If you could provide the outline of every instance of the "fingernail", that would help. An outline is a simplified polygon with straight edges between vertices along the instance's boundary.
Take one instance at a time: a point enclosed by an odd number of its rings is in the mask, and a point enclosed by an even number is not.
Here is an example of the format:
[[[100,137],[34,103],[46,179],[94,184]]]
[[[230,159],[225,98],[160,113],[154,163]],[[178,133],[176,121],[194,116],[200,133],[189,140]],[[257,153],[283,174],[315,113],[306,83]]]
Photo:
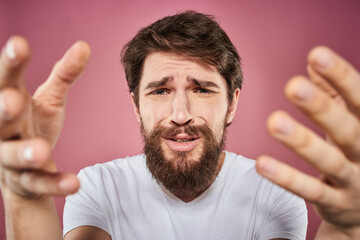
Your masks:
[[[8,114],[6,105],[3,97],[1,93],[0,96],[0,119],[5,120],[11,120],[11,116]]]
[[[29,146],[28,146],[23,150],[23,157],[26,161],[31,162],[34,160],[33,147]]]
[[[258,165],[262,173],[267,176],[273,175],[277,171],[277,167],[271,159],[267,157],[263,156],[259,160]]]
[[[314,94],[314,89],[313,85],[309,82],[305,81],[298,82],[295,94],[298,100],[305,101],[307,101],[313,98]]]
[[[276,132],[285,135],[289,135],[293,133],[294,131],[294,126],[292,122],[287,117],[283,116],[275,118],[275,122],[274,125]]]
[[[315,59],[318,66],[322,68],[329,68],[333,63],[333,59],[331,54],[328,50],[324,49],[317,49],[314,54]]]
[[[16,55],[14,47],[14,43],[12,39],[13,38],[10,38],[7,43],[6,46],[5,52],[6,52],[7,57],[11,60],[15,59],[16,57]]]

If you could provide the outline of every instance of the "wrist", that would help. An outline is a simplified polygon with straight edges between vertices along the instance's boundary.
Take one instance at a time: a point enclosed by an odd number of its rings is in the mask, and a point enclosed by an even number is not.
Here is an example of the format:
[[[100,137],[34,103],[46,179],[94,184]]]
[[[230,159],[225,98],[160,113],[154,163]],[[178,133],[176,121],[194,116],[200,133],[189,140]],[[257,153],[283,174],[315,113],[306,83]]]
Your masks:
[[[25,194],[19,194],[11,190],[9,187],[2,185],[0,189],[4,204],[4,205],[11,204],[13,207],[26,205],[29,204],[34,204],[40,202],[45,202],[53,198],[50,196],[43,195]]]
[[[7,239],[62,239],[62,233],[61,226],[54,201],[53,197],[48,195],[42,195],[36,198],[30,198],[18,195],[5,186],[1,188],[5,212],[5,222]],[[47,226],[45,227],[38,227],[40,226]]]

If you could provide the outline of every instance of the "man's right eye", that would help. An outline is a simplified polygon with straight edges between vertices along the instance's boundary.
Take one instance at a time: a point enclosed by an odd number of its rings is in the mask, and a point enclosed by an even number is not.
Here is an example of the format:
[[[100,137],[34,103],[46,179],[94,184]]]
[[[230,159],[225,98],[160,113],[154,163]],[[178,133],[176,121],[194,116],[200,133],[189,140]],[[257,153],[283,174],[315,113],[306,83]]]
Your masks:
[[[154,91],[150,94],[157,95],[164,95],[168,94],[168,91],[165,89],[159,89]]]

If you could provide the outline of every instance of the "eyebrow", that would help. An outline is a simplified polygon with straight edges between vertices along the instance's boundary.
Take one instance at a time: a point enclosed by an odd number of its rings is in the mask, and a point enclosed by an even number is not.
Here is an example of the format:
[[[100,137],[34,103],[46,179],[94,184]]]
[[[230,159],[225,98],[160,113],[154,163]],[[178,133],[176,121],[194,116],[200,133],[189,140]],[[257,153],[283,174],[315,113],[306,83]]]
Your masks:
[[[145,90],[155,88],[161,87],[167,84],[168,82],[173,80],[173,77],[169,76],[163,78],[162,79],[157,81],[153,81],[147,84],[147,87],[146,85]]]
[[[191,77],[187,77],[187,81],[190,82],[199,87],[205,87],[203,88],[210,87],[220,88],[217,84],[211,81],[201,80],[196,79]],[[145,90],[149,89],[158,88],[166,85],[166,84],[174,79],[172,76],[166,76],[160,80],[151,82],[146,85]]]
[[[188,77],[187,80],[191,82],[195,85],[201,87],[211,87],[220,88],[217,84],[211,81],[201,80],[196,79],[194,78]]]

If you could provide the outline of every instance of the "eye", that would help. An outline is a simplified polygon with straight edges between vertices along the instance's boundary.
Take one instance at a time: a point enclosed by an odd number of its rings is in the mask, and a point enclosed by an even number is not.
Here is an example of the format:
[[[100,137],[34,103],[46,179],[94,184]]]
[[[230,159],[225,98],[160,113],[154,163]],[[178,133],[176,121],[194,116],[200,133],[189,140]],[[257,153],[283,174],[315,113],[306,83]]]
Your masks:
[[[156,90],[151,92],[150,94],[155,95],[165,95],[170,93],[165,89],[158,89]]]
[[[213,93],[213,91],[203,88],[196,88],[194,92],[202,94],[208,94]]]

